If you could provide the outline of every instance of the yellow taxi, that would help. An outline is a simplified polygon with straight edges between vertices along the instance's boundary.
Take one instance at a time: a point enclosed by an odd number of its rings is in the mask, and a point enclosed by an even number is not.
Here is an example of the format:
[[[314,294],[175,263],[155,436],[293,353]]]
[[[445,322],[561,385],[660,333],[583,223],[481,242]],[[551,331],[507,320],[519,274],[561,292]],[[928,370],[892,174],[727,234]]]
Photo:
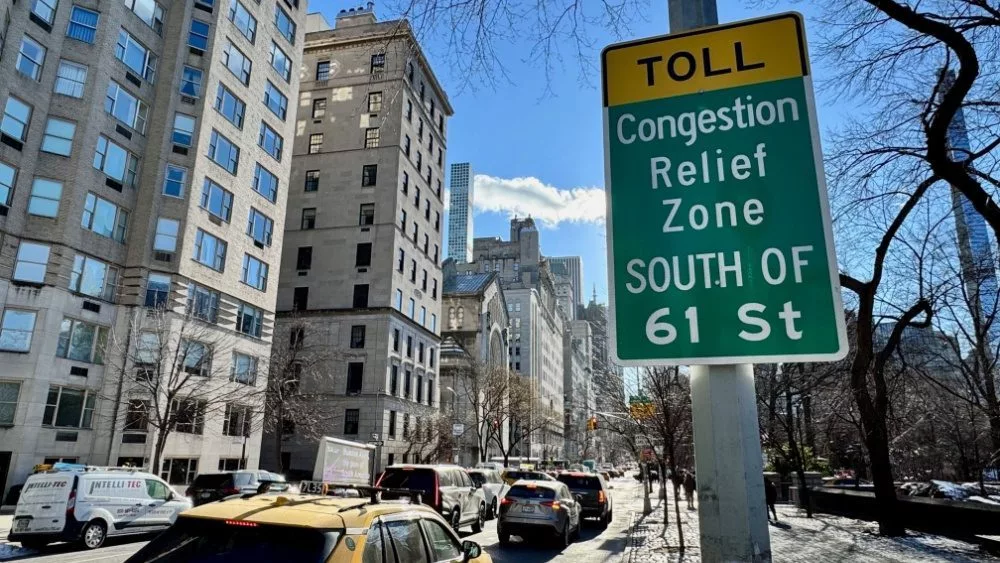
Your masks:
[[[235,496],[188,510],[178,516],[175,524],[128,559],[126,563],[154,562],[159,563],[251,563],[262,562],[301,563],[492,563],[491,557],[474,541],[461,541],[448,524],[430,506],[404,501],[381,501],[379,488],[359,488],[362,496],[350,498],[314,495],[264,493]]]

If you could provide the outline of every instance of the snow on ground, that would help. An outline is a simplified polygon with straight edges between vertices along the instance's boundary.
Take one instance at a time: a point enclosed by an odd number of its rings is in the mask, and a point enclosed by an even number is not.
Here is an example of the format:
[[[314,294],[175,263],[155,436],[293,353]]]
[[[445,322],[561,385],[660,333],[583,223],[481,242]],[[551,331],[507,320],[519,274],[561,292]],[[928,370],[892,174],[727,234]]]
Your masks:
[[[6,560],[15,558],[24,557],[34,554],[36,550],[29,549],[21,547],[19,544],[12,544],[4,542],[0,542],[0,560]]]

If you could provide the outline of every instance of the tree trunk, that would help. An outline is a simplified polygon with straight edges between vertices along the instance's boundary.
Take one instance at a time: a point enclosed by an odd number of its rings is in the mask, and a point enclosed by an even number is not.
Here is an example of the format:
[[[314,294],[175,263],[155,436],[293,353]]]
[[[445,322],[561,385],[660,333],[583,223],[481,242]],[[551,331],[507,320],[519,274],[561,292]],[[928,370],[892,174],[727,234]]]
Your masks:
[[[812,419],[812,405],[811,396],[807,393],[802,396],[803,421],[803,425],[805,436],[805,446],[815,451],[815,428]]]
[[[809,500],[809,496],[805,478],[804,463],[803,457],[796,436],[796,429],[792,395],[790,368],[785,376],[785,388],[786,410],[789,449],[791,453],[793,467],[799,480],[799,484],[800,502],[805,506],[807,518],[812,518],[812,512]]]
[[[154,446],[153,457],[150,464],[154,475],[161,475],[161,459],[163,451],[165,448],[165,443],[168,435],[168,431],[164,429],[159,430]],[[167,480],[169,483],[169,474]]]
[[[679,551],[682,555],[685,549],[685,545],[681,519],[678,489],[675,488],[674,500],[675,518],[677,525],[679,544]]]
[[[875,420],[871,430],[867,430],[868,436],[866,441],[869,454],[877,508],[880,534],[887,536],[905,536],[905,529],[901,523],[891,465],[887,432],[884,423]]]

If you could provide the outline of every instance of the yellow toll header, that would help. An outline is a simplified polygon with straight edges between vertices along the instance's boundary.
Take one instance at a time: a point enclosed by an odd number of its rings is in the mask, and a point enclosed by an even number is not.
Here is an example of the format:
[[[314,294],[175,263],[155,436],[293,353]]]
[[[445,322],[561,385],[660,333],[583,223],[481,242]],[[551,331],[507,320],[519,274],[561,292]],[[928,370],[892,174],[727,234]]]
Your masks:
[[[802,19],[799,13],[787,13],[730,25],[715,26],[683,33],[612,45],[602,52],[603,99],[606,107],[803,76],[809,73]]]

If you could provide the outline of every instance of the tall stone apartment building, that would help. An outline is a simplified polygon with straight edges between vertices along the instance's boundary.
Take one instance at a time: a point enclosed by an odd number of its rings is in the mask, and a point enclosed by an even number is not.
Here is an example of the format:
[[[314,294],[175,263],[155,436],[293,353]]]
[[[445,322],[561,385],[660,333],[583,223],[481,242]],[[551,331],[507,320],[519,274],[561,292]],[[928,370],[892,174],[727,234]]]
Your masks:
[[[304,73],[297,105],[301,108],[297,124],[278,301],[279,318],[275,345],[321,349],[331,356],[324,377],[302,377],[301,392],[315,399],[315,413],[329,423],[323,434],[365,442],[380,438],[379,466],[416,459],[439,406],[438,361],[441,325],[443,194],[447,123],[452,109],[406,21],[377,21],[372,5],[339,13],[332,28],[319,14],[310,14],[303,61]],[[287,423],[279,460],[267,460],[265,464],[311,473],[316,454],[316,440],[295,431],[294,420]]]
[[[148,464],[156,432],[148,423],[149,396],[136,384],[152,363],[150,320],[156,307],[164,311],[161,338],[177,337],[188,323],[198,325],[199,341],[183,341],[199,352],[183,365],[184,372],[251,394],[263,384],[256,366],[269,356],[279,263],[296,115],[305,3],[298,0],[195,0],[188,2],[64,0],[0,1],[0,262],[0,490],[23,482],[34,464],[61,459],[96,464]],[[256,464],[261,433],[246,405],[235,403],[215,408],[196,397],[180,396],[174,407],[186,413],[166,441],[162,474],[175,483],[187,483],[196,472]]]

